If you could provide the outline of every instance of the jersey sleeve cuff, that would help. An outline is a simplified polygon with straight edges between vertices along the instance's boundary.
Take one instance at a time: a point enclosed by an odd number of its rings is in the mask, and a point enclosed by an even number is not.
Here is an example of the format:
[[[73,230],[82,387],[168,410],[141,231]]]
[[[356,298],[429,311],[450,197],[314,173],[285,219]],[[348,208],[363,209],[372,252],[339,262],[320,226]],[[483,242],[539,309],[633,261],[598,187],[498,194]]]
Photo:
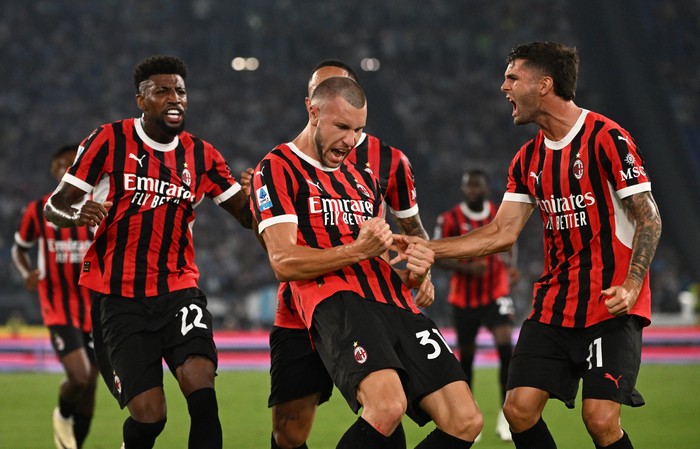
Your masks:
[[[536,204],[536,199],[530,195],[526,194],[522,194],[509,192],[506,192],[503,197],[503,201],[519,202],[523,203],[532,204]]]
[[[232,197],[240,191],[241,191],[241,186],[239,183],[235,183],[229,188],[221,194],[213,198],[214,203],[218,205],[219,204],[227,200]]]
[[[20,232],[16,232],[14,235],[14,240],[17,245],[23,248],[27,249],[32,248],[35,244],[35,242],[30,242],[23,239],[19,233]]]
[[[617,190],[617,194],[620,199],[622,199],[637,193],[648,191],[651,191],[651,186],[650,182],[646,182],[624,188],[623,189]]]
[[[260,235],[266,228],[276,224],[283,223],[289,223],[298,224],[298,218],[296,215],[289,214],[277,216],[261,221],[258,226],[258,231]]]
[[[87,193],[91,193],[93,190],[93,186],[86,182],[68,173],[63,175],[62,181],[72,185],[86,192]]]
[[[417,204],[412,207],[408,209],[399,211],[396,211],[390,207],[389,208],[391,212],[396,218],[403,219],[412,217],[418,214],[419,210],[418,206]]]

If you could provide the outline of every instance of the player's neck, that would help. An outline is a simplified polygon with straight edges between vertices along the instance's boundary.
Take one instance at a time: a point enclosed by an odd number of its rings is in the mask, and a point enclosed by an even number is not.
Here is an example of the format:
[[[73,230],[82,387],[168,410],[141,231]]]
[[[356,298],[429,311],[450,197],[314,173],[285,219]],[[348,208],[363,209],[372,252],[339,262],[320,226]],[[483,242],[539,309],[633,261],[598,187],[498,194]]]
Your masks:
[[[315,160],[320,162],[318,154],[316,147],[314,143],[313,134],[313,128],[308,124],[304,129],[292,142],[300,151],[309,157]]]
[[[574,126],[582,113],[582,109],[576,105],[573,101],[564,101],[566,102],[557,103],[553,105],[544,113],[538,123],[546,138],[552,141],[556,142],[564,138]]]

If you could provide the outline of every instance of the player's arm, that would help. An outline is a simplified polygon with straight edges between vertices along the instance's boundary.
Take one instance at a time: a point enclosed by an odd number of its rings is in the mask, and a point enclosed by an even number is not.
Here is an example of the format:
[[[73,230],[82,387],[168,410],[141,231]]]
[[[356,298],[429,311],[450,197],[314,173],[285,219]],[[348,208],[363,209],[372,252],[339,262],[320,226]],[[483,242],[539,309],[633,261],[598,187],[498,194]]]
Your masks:
[[[384,219],[375,217],[363,223],[357,239],[352,243],[325,249],[320,249],[297,245],[297,224],[288,222],[278,223],[265,228],[262,234],[272,269],[279,281],[290,281],[308,279],[312,279],[329,272],[335,271],[363,260],[382,255],[390,247],[392,240],[391,229]]]
[[[56,190],[49,199],[44,208],[44,214],[45,218],[58,226],[62,227],[81,226],[85,225],[92,226],[98,226],[107,214],[107,210],[111,207],[112,202],[99,203],[92,200],[87,200],[78,210],[74,206],[87,192],[71,184],[62,181]]]
[[[15,242],[12,247],[11,251],[12,261],[14,266],[21,276],[23,280],[26,289],[30,291],[36,291],[39,278],[39,270],[32,266],[28,249],[21,246]]]
[[[435,258],[449,258],[470,259],[511,250],[519,235],[534,209],[534,204],[512,201],[504,201],[499,208],[493,221],[464,235],[429,241],[428,245],[435,253]]]
[[[632,244],[632,254],[627,276],[622,286],[614,286],[602,291],[602,295],[610,297],[606,300],[606,306],[611,314],[617,316],[626,314],[632,309],[638,296],[649,268],[661,235],[662,224],[657,205],[651,193],[647,191],[631,195],[621,200],[626,211],[635,222],[635,231]]]
[[[413,300],[417,306],[423,308],[430,306],[434,301],[434,296],[435,290],[432,281],[429,268],[424,277],[417,277],[411,270],[396,270],[400,275],[405,284],[412,288],[419,288]],[[402,218],[394,216],[395,221],[402,234],[421,237],[427,240],[429,237],[427,232],[424,228],[418,213],[411,216]]]
[[[248,229],[252,229],[253,217],[249,205],[249,194],[246,194],[243,189],[234,195],[221,203],[219,205],[230,214],[235,217],[238,222],[244,227]]]

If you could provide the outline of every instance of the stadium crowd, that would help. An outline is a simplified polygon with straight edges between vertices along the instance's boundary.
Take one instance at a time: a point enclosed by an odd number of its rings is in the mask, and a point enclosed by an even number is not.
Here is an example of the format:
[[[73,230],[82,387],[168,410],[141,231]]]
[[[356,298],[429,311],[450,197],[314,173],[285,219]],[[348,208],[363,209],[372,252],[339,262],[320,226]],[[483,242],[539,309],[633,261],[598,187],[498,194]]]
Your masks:
[[[370,101],[368,129],[405,151],[413,161],[424,227],[432,231],[438,213],[458,201],[460,179],[465,169],[482,168],[491,174],[494,199],[501,198],[508,161],[532,131],[511,126],[510,107],[499,90],[503,78],[504,56],[516,44],[533,40],[555,40],[577,45],[562,1],[509,2],[504,0],[467,2],[406,0],[372,1],[363,6],[330,2],[303,5],[292,0],[274,2],[197,0],[190,2],[139,0],[76,2],[65,0],[34,0],[25,2],[4,2],[0,8],[0,41],[5,69],[1,71],[0,150],[0,261],[10,267],[10,248],[22,206],[52,189],[45,160],[59,145],[80,140],[99,124],[137,113],[128,79],[135,61],[148,54],[175,54],[189,64],[192,82],[188,82],[191,105],[187,129],[218,146],[235,175],[255,163],[275,144],[290,136],[306,119],[300,96],[309,74],[305,70],[324,57],[338,57],[358,67],[362,58],[377,58],[381,65],[378,71],[359,72]],[[267,292],[277,284],[263,252],[252,235],[238,227],[213,206],[202,206],[194,230],[202,286],[229,327],[261,326],[272,314],[251,306],[245,298],[275,308]],[[700,90],[700,13],[697,2],[646,0],[640,6],[653,45],[651,59],[656,60],[691,156],[700,169],[700,126],[697,121]],[[527,312],[532,281],[541,274],[541,239],[537,221],[532,219],[519,242],[519,265],[523,278],[514,293],[520,316]],[[670,247],[661,245],[651,277],[662,294],[654,302],[656,308],[673,310],[675,298],[687,281]],[[38,306],[12,269],[0,270],[0,282],[4,287],[0,303],[0,324],[14,310],[20,310],[26,321],[39,322]],[[585,108],[604,110],[595,95],[590,95],[583,67],[578,97]],[[257,71],[233,71],[230,64],[234,56],[257,57],[261,64]],[[438,301],[430,313],[439,324],[450,319],[446,301]],[[435,272],[438,295],[446,296],[448,273]]]

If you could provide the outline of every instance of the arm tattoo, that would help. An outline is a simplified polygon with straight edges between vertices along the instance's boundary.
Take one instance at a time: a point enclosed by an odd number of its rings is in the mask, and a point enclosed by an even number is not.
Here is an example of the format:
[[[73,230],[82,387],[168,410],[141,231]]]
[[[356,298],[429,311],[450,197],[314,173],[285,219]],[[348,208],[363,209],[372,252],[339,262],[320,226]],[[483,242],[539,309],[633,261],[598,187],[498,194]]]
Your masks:
[[[632,255],[628,275],[629,278],[633,279],[641,285],[651,264],[661,233],[662,225],[657,205],[653,197],[650,192],[643,192],[622,199],[622,202],[629,216],[635,220],[636,224],[632,247]]]
[[[426,231],[423,227],[422,223],[418,214],[409,217],[405,218],[399,218],[395,217],[395,220],[400,229],[403,234],[412,236],[416,236],[421,237],[427,240],[430,239]]]

